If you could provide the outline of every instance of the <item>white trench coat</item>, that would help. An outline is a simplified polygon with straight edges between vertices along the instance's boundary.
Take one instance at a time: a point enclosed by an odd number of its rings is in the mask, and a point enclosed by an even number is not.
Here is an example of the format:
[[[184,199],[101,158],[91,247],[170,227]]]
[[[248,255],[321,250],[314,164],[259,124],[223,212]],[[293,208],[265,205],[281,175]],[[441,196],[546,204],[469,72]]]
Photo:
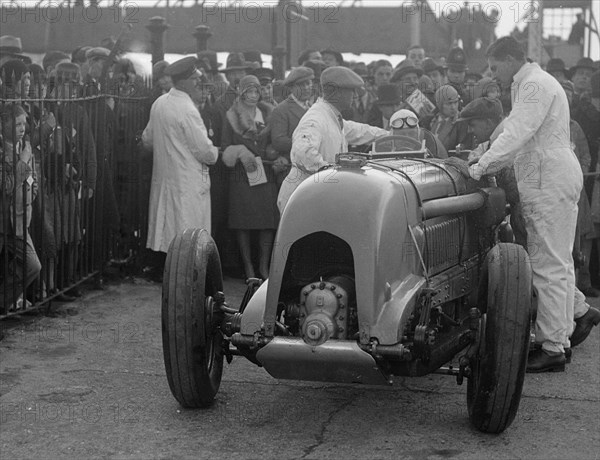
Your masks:
[[[170,243],[177,234],[187,228],[206,228],[210,233],[211,225],[210,183],[208,165],[217,162],[218,150],[208,138],[207,131],[200,115],[188,94],[174,88],[170,92],[158,98],[151,108],[150,119],[143,133],[142,140],[145,147],[153,150],[153,167],[150,197],[147,247],[155,251],[167,252]]]

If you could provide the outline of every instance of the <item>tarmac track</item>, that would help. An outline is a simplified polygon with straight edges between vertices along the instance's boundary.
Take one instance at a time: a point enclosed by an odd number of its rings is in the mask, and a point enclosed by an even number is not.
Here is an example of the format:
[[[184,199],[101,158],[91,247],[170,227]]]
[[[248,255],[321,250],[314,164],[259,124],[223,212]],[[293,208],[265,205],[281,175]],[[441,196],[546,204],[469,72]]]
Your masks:
[[[51,316],[27,316],[2,322],[7,337],[0,343],[0,459],[79,459],[90,458],[139,459],[157,458],[244,459],[518,459],[598,459],[600,450],[600,328],[596,328],[586,342],[574,350],[573,361],[564,373],[527,375],[519,412],[513,425],[501,435],[485,435],[469,426],[466,407],[466,384],[457,387],[454,378],[436,375],[419,378],[396,378],[392,387],[343,385],[274,380],[262,369],[239,357],[225,367],[222,384],[214,406],[205,410],[183,410],[170,394],[164,370],[160,329],[160,286],[138,279],[130,283],[107,286],[104,291],[88,291],[80,301],[69,304],[54,304]],[[225,287],[230,305],[238,305],[245,287],[239,280],[226,280]]]

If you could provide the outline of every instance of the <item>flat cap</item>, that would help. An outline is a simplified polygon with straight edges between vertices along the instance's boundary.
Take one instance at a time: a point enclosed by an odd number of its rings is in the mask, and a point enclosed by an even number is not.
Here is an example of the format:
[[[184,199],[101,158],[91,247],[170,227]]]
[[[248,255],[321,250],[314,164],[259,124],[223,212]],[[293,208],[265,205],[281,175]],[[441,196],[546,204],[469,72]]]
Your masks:
[[[485,97],[481,97],[472,101],[461,111],[459,121],[464,121],[476,119],[501,118],[503,114],[503,110],[501,102],[497,99],[493,99]]]
[[[197,67],[197,60],[196,56],[188,56],[178,60],[171,64],[165,69],[164,74],[171,76],[174,82],[180,80],[188,78],[196,71]]]
[[[329,85],[333,85],[339,88],[359,89],[364,87],[364,80],[358,75],[348,68],[339,66],[334,66],[326,69],[321,73],[320,81],[322,86]]]
[[[89,60],[97,58],[108,58],[110,54],[110,52],[107,48],[101,47],[95,47],[86,51],[85,56],[87,60]]]
[[[303,66],[292,68],[292,69],[287,77],[283,81],[284,86],[292,86],[303,82],[308,80],[312,80],[316,77],[313,69]]]

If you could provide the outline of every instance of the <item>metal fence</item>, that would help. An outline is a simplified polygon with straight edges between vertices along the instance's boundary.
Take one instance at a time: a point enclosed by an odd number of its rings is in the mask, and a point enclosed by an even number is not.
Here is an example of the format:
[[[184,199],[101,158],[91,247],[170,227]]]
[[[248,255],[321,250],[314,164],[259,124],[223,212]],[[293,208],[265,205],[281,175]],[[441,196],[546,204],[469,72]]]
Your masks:
[[[146,83],[139,81],[135,89],[118,86],[107,94],[98,94],[97,88],[83,88],[79,85],[63,85],[48,92],[50,98],[38,91],[39,98],[22,99],[10,98],[0,99],[1,128],[0,149],[2,156],[0,180],[0,317],[43,305],[69,294],[82,282],[101,273],[108,263],[133,263],[145,244],[148,202],[151,173],[151,155],[142,151],[137,141],[148,120],[150,104],[150,91]]]

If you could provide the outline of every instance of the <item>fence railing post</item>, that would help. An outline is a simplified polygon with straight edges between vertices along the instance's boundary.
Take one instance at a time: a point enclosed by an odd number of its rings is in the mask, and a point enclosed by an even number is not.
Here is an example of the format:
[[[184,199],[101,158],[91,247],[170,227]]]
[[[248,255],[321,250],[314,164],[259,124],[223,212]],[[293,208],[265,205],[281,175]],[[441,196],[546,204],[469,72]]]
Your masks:
[[[195,31],[192,35],[196,38],[196,48],[197,52],[206,51],[208,50],[208,41],[213,34],[210,27],[207,25],[199,25],[195,27]]]
[[[152,65],[164,59],[164,35],[170,26],[166,23],[166,19],[160,16],[156,16],[149,19],[149,24],[145,26],[150,32],[150,42],[152,58]]]

